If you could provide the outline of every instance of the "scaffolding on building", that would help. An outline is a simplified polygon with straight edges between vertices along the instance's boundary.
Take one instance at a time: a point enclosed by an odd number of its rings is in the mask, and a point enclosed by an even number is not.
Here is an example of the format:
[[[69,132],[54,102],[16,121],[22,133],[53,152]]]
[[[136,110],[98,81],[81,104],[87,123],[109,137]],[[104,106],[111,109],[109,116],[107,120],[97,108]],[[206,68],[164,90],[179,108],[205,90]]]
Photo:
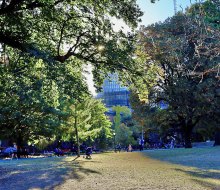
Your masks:
[[[102,99],[104,104],[106,105],[106,107],[110,108],[114,106],[125,106],[130,107],[129,100],[129,95],[130,93],[128,89],[127,88],[120,85],[116,74],[112,75],[110,75],[110,78],[105,80],[102,87],[103,91],[99,93],[98,93],[97,97],[98,99]]]

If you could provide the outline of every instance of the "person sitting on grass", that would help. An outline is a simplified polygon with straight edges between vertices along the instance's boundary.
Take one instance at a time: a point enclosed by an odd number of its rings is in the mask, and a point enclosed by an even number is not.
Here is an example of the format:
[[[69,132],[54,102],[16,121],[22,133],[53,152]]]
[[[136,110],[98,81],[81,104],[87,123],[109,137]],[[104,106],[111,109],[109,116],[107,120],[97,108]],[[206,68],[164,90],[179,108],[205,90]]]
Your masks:
[[[55,152],[55,155],[59,156],[63,156],[64,155],[63,151],[59,148],[56,148],[54,152]]]
[[[92,147],[87,147],[86,150],[85,155],[86,153],[86,157],[84,158],[88,159],[91,159],[92,149]]]
[[[116,144],[115,151],[116,153],[118,151],[120,154],[121,150],[121,146],[120,142],[117,146]]]
[[[22,149],[22,155],[25,157],[23,158],[28,158],[29,151],[28,148],[26,148],[26,147]]]
[[[73,145],[71,149],[71,151],[73,154],[77,154],[77,149],[78,149],[77,145]]]
[[[3,152],[4,156],[12,159],[15,158],[17,158],[17,149],[16,149],[13,147],[7,147]]]

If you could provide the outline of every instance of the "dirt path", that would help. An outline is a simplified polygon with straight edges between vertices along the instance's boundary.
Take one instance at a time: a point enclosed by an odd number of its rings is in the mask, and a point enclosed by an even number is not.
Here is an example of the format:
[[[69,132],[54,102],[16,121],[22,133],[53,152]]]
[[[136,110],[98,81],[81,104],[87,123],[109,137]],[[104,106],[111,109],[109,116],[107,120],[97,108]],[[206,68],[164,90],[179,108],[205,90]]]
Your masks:
[[[73,170],[63,183],[55,188],[57,190],[70,190],[74,189],[81,190],[208,190],[213,189],[198,182],[196,178],[189,175],[185,172],[182,172],[187,170],[186,167],[166,163],[151,159],[138,152],[128,153],[124,152],[122,153],[114,153],[94,155],[93,156],[92,160],[86,160],[81,158],[74,164],[75,166]]]

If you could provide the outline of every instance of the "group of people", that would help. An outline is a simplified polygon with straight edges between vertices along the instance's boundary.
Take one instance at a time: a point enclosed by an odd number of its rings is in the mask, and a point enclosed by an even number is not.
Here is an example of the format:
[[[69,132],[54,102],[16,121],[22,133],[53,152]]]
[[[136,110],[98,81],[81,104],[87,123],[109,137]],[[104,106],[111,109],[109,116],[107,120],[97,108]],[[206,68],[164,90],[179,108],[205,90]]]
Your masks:
[[[55,149],[54,151],[55,155],[59,156],[63,156],[64,154],[64,152],[59,148],[55,148]]]
[[[17,159],[21,157],[22,156],[24,156],[26,159],[28,156],[28,152],[27,148],[18,147],[16,143],[13,143],[13,145],[8,147],[1,151],[1,154],[3,157],[7,157],[13,159],[13,158],[17,158]]]
[[[2,152],[5,157],[9,157],[13,159],[14,158],[16,157],[17,159],[17,153],[18,149],[16,143],[13,143],[13,146],[10,146],[8,147],[4,150]]]
[[[116,145],[115,148],[115,152],[121,152],[121,150],[122,148],[120,143]],[[133,145],[129,144],[126,150],[128,151],[126,152],[132,152],[133,150],[132,146]]]
[[[17,144],[15,143],[13,143],[13,146],[10,146],[5,149],[1,151],[0,152],[4,157],[9,157],[13,159],[14,158],[20,158],[21,155],[24,155],[24,157],[28,157],[28,152],[27,148],[18,148]],[[93,151],[97,151],[96,147],[88,147],[83,144],[80,147],[80,151],[81,149],[84,153],[85,151],[85,157],[87,158],[91,158],[91,155]],[[55,155],[59,156],[63,156],[64,155],[64,151],[63,150],[59,148],[55,148],[54,151]],[[142,151],[144,146],[144,140],[140,138],[139,140],[138,138],[139,146],[140,151]],[[120,143],[115,146],[115,152],[121,152],[122,148]],[[126,149],[127,152],[132,152],[133,150],[133,148],[131,144],[129,144]],[[78,148],[76,145],[73,145],[71,149],[71,152],[76,153]]]
[[[144,147],[144,139],[143,138],[139,138],[138,140],[139,148],[140,151],[143,151]],[[121,152],[122,147],[121,146],[120,142],[119,145],[118,143],[115,147],[115,152]],[[128,152],[132,152],[133,150],[133,148],[131,144],[129,144],[125,150]]]

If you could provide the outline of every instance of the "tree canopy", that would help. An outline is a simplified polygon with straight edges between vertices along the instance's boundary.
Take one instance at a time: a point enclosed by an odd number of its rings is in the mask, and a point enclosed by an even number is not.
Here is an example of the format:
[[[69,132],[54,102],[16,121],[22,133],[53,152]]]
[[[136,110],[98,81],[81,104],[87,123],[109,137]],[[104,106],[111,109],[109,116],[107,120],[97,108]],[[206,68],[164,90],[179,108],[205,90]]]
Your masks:
[[[191,147],[190,138],[193,128],[204,120],[210,120],[215,121],[217,127],[219,116],[219,96],[217,92],[219,88],[219,43],[220,35],[218,27],[211,22],[206,21],[211,12],[206,11],[207,3],[195,6],[201,6],[207,15],[204,16],[201,12],[197,12],[192,8],[184,14],[180,13],[162,23],[157,23],[147,27],[142,27],[139,32],[139,39],[137,43],[140,53],[145,55],[145,61],[137,61],[145,71],[146,77],[137,79],[143,88],[144,85],[147,92],[147,98],[152,108],[162,101],[166,102],[169,106],[166,112],[167,117],[164,117],[165,120],[161,123],[167,122],[170,126],[174,124],[182,129],[186,147]],[[153,65],[155,68],[151,85],[148,84],[149,70]],[[137,87],[136,92],[141,93]],[[211,3],[212,7],[215,5]]]
[[[1,58],[0,85],[1,90],[0,95],[1,98],[0,103],[1,133],[4,138],[10,138],[19,141],[29,139],[45,136],[49,137],[55,135],[59,136],[60,127],[65,125],[70,126],[64,119],[66,115],[65,106],[71,104],[71,100],[78,103],[73,106],[80,107],[82,113],[86,112],[87,105],[87,98],[92,98],[89,94],[84,75],[86,64],[92,64],[94,79],[99,87],[106,73],[118,70],[132,72],[133,62],[132,56],[134,39],[132,33],[124,33],[122,30],[116,31],[110,18],[114,17],[121,19],[132,28],[136,27],[142,13],[136,3],[136,0],[109,1],[73,0],[7,0],[9,1],[2,0],[0,3],[0,54]],[[103,132],[108,136],[110,132],[107,127],[109,123],[104,115],[105,109],[101,102],[94,102],[94,108],[87,110],[89,113],[84,117],[93,118],[86,126],[80,125],[82,132],[87,130],[88,136],[94,137]],[[80,138],[84,139],[83,134]]]
[[[131,27],[136,27],[142,13],[136,3],[136,0],[108,1],[95,1],[87,0],[83,1],[77,0],[72,1],[66,0],[61,1],[57,0],[35,0],[31,1],[21,0],[11,0],[9,1],[0,1],[1,5],[0,12],[1,27],[0,36],[0,42],[4,47],[4,51],[12,51],[12,48],[30,56],[42,59],[47,62],[51,62],[57,61],[62,63],[74,57],[81,60],[85,63],[88,62],[94,64],[94,77],[100,75],[99,69],[107,70],[123,69],[131,70],[131,63],[130,54],[132,51],[132,34],[126,34],[121,31],[116,32],[110,17],[115,17],[118,19],[122,19]]]

